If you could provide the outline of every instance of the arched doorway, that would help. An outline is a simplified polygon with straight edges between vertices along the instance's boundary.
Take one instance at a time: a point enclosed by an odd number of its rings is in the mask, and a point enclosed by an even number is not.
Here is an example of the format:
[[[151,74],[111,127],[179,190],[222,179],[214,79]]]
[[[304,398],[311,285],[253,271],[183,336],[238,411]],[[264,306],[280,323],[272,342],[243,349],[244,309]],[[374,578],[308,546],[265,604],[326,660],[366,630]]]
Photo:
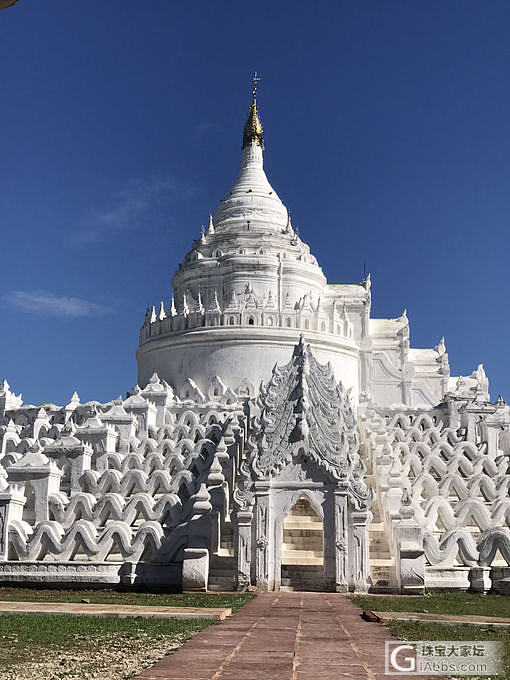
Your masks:
[[[324,590],[324,531],[322,518],[316,511],[305,494],[301,494],[283,521],[282,534],[281,569],[281,588],[292,590]]]

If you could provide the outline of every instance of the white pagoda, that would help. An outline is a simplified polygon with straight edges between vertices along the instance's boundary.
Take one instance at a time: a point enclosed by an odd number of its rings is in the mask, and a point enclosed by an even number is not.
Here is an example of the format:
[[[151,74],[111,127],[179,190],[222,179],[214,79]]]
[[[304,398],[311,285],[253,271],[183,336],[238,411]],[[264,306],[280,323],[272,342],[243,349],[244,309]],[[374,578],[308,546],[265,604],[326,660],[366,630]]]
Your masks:
[[[358,284],[330,284],[291,222],[289,213],[267,179],[263,166],[264,134],[259,112],[255,77],[250,112],[244,129],[241,167],[238,177],[173,276],[173,296],[146,313],[137,354],[138,383],[126,399],[82,404],[76,392],[67,405],[24,405],[5,380],[0,386],[0,583],[116,584],[206,590],[256,588],[419,593],[434,587],[510,592],[510,409],[501,398],[491,403],[487,378],[481,365],[468,377],[451,377],[444,339],[431,349],[411,349],[406,311],[397,319],[371,319],[371,277]]]

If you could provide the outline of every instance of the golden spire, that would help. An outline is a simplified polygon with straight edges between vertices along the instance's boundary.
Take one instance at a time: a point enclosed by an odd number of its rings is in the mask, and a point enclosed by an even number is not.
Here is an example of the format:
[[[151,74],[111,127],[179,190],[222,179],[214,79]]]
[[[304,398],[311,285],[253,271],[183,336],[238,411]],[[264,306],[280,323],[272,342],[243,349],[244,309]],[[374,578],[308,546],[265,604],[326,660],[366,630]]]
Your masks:
[[[243,136],[243,149],[254,143],[259,145],[264,150],[264,133],[262,124],[260,120],[257,103],[257,85],[260,79],[255,71],[253,78],[252,95],[252,102],[248,119],[244,127]]]

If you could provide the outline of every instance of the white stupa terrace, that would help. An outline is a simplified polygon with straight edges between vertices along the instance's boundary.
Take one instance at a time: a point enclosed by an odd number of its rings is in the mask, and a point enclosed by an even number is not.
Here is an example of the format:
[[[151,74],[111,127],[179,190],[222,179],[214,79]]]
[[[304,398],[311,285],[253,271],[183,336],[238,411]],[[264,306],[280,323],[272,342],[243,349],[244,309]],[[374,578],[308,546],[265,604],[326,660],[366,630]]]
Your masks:
[[[173,295],[148,311],[140,332],[138,382],[126,399],[83,403],[75,392],[67,405],[25,405],[5,380],[0,384],[0,583],[113,584],[198,590],[293,589],[419,593],[435,587],[510,593],[510,409],[501,398],[490,401],[488,380],[481,364],[467,377],[451,377],[444,339],[428,350],[411,348],[407,312],[395,319],[371,319],[371,276],[358,284],[329,284],[317,261],[291,224],[290,214],[267,179],[263,164],[264,135],[259,113],[255,79],[251,109],[244,129],[241,168],[236,180],[173,276]]]

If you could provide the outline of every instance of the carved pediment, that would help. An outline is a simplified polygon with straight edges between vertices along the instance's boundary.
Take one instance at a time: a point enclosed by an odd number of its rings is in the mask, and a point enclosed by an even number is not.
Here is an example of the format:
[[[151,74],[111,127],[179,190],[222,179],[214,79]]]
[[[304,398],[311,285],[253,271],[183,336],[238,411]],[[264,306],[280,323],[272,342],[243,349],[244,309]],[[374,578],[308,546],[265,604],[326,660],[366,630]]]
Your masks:
[[[365,471],[358,454],[358,439],[356,421],[348,393],[336,380],[330,365],[322,365],[317,362],[302,335],[290,362],[284,366],[275,366],[271,379],[261,389],[258,400],[259,414],[252,423],[252,433],[248,442],[250,467],[257,479],[266,479],[277,475],[295,458],[299,456],[325,471],[333,480],[342,481],[349,485],[358,499],[368,498],[368,492],[362,480]]]

